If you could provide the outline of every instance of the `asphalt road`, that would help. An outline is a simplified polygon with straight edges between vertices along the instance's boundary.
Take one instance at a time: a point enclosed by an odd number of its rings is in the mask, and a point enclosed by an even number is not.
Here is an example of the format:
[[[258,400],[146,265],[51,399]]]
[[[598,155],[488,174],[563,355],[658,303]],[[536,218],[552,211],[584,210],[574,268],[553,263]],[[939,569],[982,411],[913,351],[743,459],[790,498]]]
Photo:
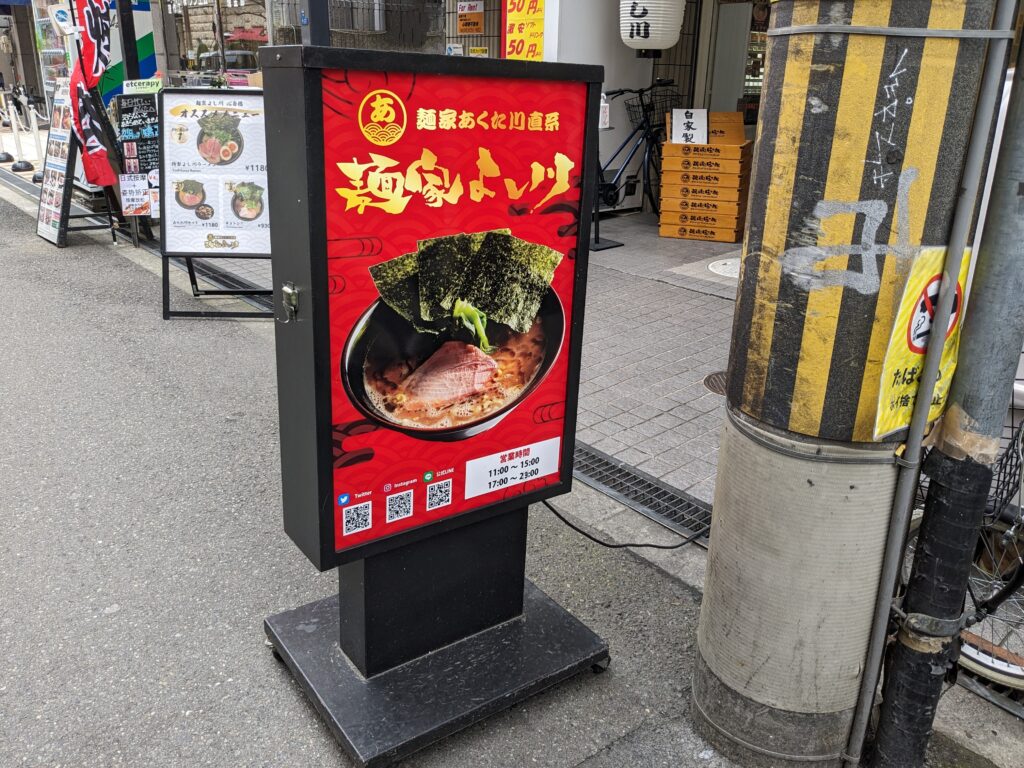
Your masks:
[[[269,322],[161,320],[157,276],[102,240],[73,235],[73,247],[61,251],[35,236],[31,218],[0,200],[0,252],[3,318],[0,333],[0,518],[4,522],[0,543],[0,765],[95,766],[345,766],[349,762],[283,667],[264,644],[262,620],[267,615],[328,595],[336,588],[333,574],[318,575],[282,532],[274,364]],[[534,582],[610,641],[613,663],[607,674],[587,674],[424,751],[405,764],[451,768],[489,766],[732,765],[696,739],[685,716],[699,595],[628,552],[601,550],[538,509],[531,514],[528,571]]]

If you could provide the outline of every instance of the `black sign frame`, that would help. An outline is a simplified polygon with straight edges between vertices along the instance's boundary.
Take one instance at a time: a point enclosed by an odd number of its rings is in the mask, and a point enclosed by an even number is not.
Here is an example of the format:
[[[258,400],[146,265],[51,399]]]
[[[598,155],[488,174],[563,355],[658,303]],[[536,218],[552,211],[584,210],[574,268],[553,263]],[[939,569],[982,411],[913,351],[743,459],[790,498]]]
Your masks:
[[[274,304],[277,323],[276,340],[284,520],[285,532],[321,572],[570,492],[572,480],[590,229],[598,164],[598,117],[603,70],[600,66],[454,57],[283,45],[260,53],[266,90],[286,98],[266,112],[268,177],[274,214],[271,235],[274,270]],[[335,548],[333,478],[335,439],[331,422],[331,387],[329,331],[324,137],[321,70],[346,68],[370,70],[586,83],[587,88],[580,211],[576,248],[573,309],[570,319],[569,365],[559,478],[556,484],[338,552]],[[283,300],[282,287],[289,284],[298,290],[298,308],[293,315]],[[295,141],[296,121],[306,125],[303,140]]]

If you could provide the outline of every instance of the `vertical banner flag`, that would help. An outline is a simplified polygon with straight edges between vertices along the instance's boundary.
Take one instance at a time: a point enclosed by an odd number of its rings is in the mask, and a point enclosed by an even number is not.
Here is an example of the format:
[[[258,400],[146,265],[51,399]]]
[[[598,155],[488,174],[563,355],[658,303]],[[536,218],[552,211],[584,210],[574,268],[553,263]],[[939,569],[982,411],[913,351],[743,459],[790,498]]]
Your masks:
[[[111,59],[110,36],[111,29],[109,0],[75,0],[76,19],[80,30],[80,55],[71,77],[71,100],[74,130],[82,149],[82,165],[87,179],[90,183],[100,186],[113,186],[117,179],[111,167],[102,138],[100,108],[88,92],[97,86]]]

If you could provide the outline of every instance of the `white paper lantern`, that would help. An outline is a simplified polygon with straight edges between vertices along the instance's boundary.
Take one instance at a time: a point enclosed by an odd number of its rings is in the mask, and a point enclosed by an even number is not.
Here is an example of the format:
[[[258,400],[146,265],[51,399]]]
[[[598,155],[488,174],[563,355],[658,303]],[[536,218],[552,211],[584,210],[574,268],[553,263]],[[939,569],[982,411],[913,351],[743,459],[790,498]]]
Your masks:
[[[620,36],[624,43],[631,48],[654,50],[671,48],[679,40],[686,0],[620,0]]]

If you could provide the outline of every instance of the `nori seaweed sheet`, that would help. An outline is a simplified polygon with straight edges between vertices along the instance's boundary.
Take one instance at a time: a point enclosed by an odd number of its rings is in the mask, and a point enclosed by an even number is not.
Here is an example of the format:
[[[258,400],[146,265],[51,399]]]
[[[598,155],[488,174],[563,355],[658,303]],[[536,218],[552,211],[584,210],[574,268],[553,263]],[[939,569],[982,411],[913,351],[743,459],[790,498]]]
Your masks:
[[[419,331],[437,333],[437,330],[426,326],[420,321],[419,290],[419,266],[417,254],[414,252],[401,255],[382,263],[370,266],[369,270],[383,301],[400,315],[407,320]]]
[[[425,320],[441,319],[448,314],[443,305],[443,300],[460,289],[467,259],[470,253],[469,237],[463,233],[419,242],[418,258],[419,269],[419,316]]]
[[[510,229],[499,229],[467,234],[465,233],[419,241],[420,287],[420,316],[425,320],[438,320],[449,317],[456,299],[461,297],[461,291],[467,268],[488,234],[495,233],[510,235]]]
[[[508,325],[518,332],[526,333],[532,325],[544,296],[550,286],[554,272],[563,257],[557,251],[504,234],[492,232],[487,234],[469,264],[461,289],[456,297],[467,301],[486,314],[490,320]]]

